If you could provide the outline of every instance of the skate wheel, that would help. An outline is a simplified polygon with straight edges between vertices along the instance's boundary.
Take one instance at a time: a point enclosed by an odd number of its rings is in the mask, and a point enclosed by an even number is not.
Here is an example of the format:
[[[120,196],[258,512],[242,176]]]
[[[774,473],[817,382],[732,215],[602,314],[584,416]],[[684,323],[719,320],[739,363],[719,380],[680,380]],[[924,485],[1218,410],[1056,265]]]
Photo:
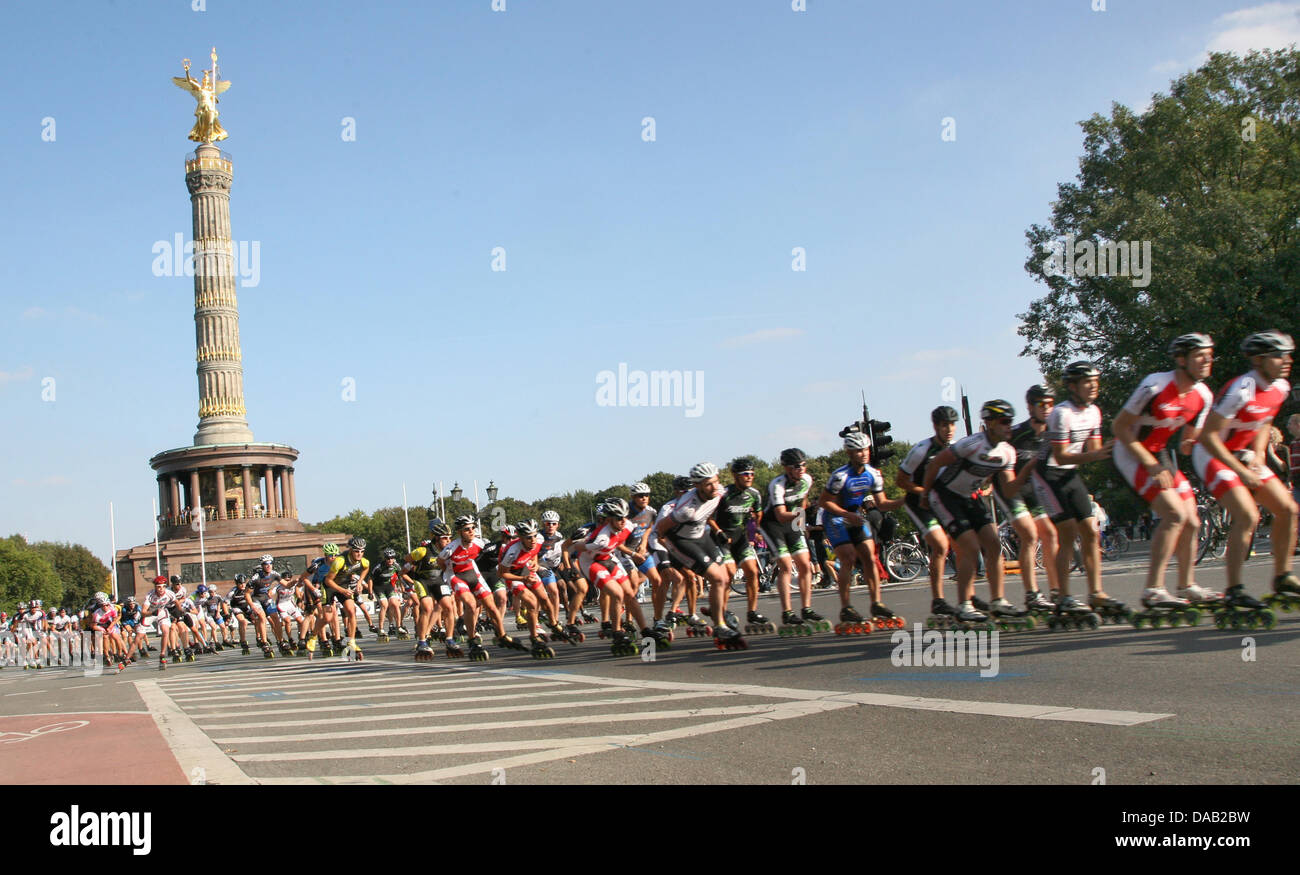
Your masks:
[[[1263,610],[1258,614],[1259,620],[1259,625],[1266,630],[1271,630],[1276,624],[1276,615],[1270,610]]]

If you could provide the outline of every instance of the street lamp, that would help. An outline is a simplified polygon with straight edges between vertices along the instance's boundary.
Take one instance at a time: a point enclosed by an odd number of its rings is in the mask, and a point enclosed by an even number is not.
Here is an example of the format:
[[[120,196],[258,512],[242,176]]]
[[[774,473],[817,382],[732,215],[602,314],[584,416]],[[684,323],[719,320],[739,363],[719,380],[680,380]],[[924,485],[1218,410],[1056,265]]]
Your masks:
[[[450,495],[453,501],[459,501],[463,495],[463,491],[456,481]]]
[[[486,493],[489,503],[493,503],[496,501],[499,490],[491,480],[486,490]]]

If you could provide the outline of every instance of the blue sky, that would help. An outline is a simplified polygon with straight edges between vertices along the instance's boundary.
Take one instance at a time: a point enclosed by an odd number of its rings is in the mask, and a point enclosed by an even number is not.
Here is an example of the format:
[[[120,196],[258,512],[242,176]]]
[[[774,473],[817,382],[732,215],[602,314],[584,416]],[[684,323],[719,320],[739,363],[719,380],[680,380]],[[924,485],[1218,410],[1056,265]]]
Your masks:
[[[239,289],[247,409],[255,438],[298,447],[298,500],[305,521],[400,503],[404,481],[414,504],[428,503],[434,481],[495,483],[524,500],[753,452],[770,459],[789,445],[826,453],[859,410],[859,389],[899,438],[919,439],[948,378],[966,385],[974,403],[999,395],[1017,400],[1040,373],[1020,352],[1016,315],[1043,291],[1023,273],[1025,228],[1046,219],[1057,183],[1073,178],[1082,144],[1077,122],[1118,102],[1139,108],[1210,49],[1278,46],[1296,39],[1299,3],[1109,0],[1098,13],[1090,0],[877,3],[812,0],[798,13],[788,0],[573,2],[436,2],[205,2],[118,1],[14,6],[1,33],[0,172],[0,309],[10,330],[0,354],[1,449],[11,465],[0,479],[0,532],[84,543],[108,557],[107,503],[114,502],[119,548],[151,539],[152,454],[190,443],[197,423],[192,279],[153,275],[154,244],[191,233],[183,170],[194,101],[170,83],[185,56],[201,71],[214,44],[231,87],[220,103],[234,165],[232,236],[260,248],[258,283]],[[598,375],[625,363],[629,369],[702,372],[697,409],[597,405]],[[806,251],[806,271],[791,270],[795,246]],[[505,248],[506,270],[492,271],[494,247]],[[944,118],[955,120],[956,140],[942,140]],[[654,141],[643,139],[644,118],[654,117]]]

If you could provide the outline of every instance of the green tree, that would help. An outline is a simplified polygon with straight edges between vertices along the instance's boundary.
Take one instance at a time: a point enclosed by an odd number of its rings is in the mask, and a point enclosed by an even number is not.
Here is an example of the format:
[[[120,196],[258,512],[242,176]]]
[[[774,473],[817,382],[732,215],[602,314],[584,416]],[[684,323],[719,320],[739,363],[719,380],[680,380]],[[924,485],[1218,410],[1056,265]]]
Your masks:
[[[1300,318],[1300,119],[1300,51],[1251,52],[1246,58],[1216,52],[1204,66],[1173,81],[1168,94],[1155,94],[1150,109],[1140,115],[1115,103],[1108,117],[1098,114],[1081,123],[1085,138],[1077,181],[1060,184],[1048,224],[1031,226],[1026,235],[1031,253],[1024,268],[1049,289],[1020,316],[1025,355],[1033,355],[1049,377],[1074,358],[1092,359],[1103,369],[1101,407],[1112,414],[1143,375],[1172,367],[1166,349],[1170,338],[1190,330],[1210,332],[1219,347],[1214,386],[1248,367],[1236,350],[1242,337],[1270,326],[1292,331]],[[1095,244],[1148,240],[1151,246],[1150,285],[1134,285],[1134,277],[1089,275],[1088,251],[1077,246],[1075,265],[1063,273],[1065,259],[1051,259],[1046,250],[1070,237]]]
[[[79,544],[46,542],[37,542],[31,547],[51,565],[62,586],[62,596],[57,605],[72,610],[78,610],[98,591],[107,591],[106,582],[111,579],[111,570],[106,566],[87,548]]]
[[[0,609],[12,614],[19,602],[40,599],[48,606],[58,606],[63,594],[59,579],[53,566],[38,551],[27,546],[22,538],[15,536],[0,541]]]

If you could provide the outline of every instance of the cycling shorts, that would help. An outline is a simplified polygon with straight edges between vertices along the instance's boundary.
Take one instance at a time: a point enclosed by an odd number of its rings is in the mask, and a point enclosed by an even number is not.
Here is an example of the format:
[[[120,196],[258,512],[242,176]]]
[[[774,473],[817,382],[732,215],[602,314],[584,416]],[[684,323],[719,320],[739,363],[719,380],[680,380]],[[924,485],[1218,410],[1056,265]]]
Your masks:
[[[543,591],[544,585],[540,577],[533,575],[522,581],[518,580],[509,581],[510,592],[513,594],[521,592],[526,588],[536,591]]]
[[[726,562],[721,549],[709,535],[706,534],[698,538],[684,538],[680,536],[674,537],[669,544],[670,555],[681,567],[703,575],[713,565]]]
[[[484,580],[485,575],[481,575],[472,569],[454,574],[449,581],[456,594],[467,592],[472,592],[474,596],[480,600],[491,598],[492,591]]]
[[[427,581],[417,580],[413,589],[415,596],[420,599],[428,598],[438,601],[444,598],[452,597],[455,591],[453,584],[445,581]]]
[[[373,593],[375,598],[381,600],[386,600],[392,597],[396,594],[391,581],[387,583],[374,582],[373,587]]]
[[[727,549],[730,556],[735,562],[740,563],[750,559],[756,559],[756,553],[747,536],[746,530],[743,526],[729,534]]]
[[[1003,515],[1010,519],[1014,519],[1022,517],[1040,518],[1046,518],[1047,514],[1034,495],[1031,487],[1024,488],[1010,499],[1006,499],[996,486],[993,491],[993,497]]]
[[[542,567],[539,571],[539,576],[543,584],[549,586],[553,586],[557,585],[557,578],[554,570],[549,568]]]
[[[1083,521],[1092,517],[1092,506],[1087,487],[1076,469],[1036,469],[1031,476],[1036,497],[1054,524],[1069,520]]]
[[[598,590],[612,584],[620,585],[628,580],[627,576],[618,562],[612,558],[603,560],[595,560],[586,555],[579,557],[579,568],[585,578],[594,584]]]
[[[864,521],[862,525],[851,525],[846,522],[843,517],[826,513],[824,517],[824,528],[828,540],[833,548],[849,544],[856,545],[871,540],[873,536],[870,525]]]
[[[761,524],[762,531],[774,556],[783,556],[809,552],[809,548],[802,532],[791,528],[786,525],[776,522],[774,518],[765,518]]]
[[[1234,470],[1214,457],[1199,443],[1193,448],[1192,459],[1196,473],[1216,500],[1220,500],[1231,489],[1239,486],[1245,488],[1240,478]],[[1260,478],[1261,484],[1277,477],[1269,467],[1265,466],[1260,470],[1255,468],[1254,473]],[[1243,456],[1250,457],[1243,452],[1236,454],[1239,460],[1245,462]]]
[[[303,612],[291,601],[284,601],[277,604],[277,611],[284,619],[292,621],[300,621],[304,616]]]
[[[919,495],[909,493],[904,500],[904,511],[917,529],[923,536],[931,530],[944,528],[931,508],[921,507]]]
[[[1149,503],[1153,502],[1163,490],[1158,481],[1150,476],[1147,470],[1124,444],[1118,442],[1114,445],[1112,459],[1115,468],[1140,497]],[[1183,473],[1175,468],[1171,472],[1173,479],[1173,489],[1179,498],[1195,504],[1195,497],[1190,484]],[[1155,455],[1159,461],[1165,462],[1164,452]]]
[[[967,531],[978,531],[992,522],[987,505],[982,501],[973,499],[968,495],[959,495],[941,487],[933,487],[929,494],[930,505],[947,532],[954,540]]]

